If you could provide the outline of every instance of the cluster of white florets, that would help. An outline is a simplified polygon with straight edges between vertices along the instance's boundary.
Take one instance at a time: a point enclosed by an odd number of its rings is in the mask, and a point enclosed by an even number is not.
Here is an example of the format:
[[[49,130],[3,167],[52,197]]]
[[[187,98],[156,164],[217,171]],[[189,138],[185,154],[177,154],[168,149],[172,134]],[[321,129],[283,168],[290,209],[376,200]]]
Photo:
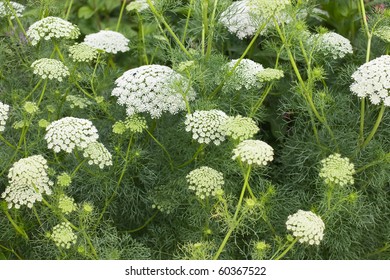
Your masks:
[[[225,122],[222,126],[222,130],[223,130],[225,135],[230,137],[236,140],[242,141],[245,140],[252,138],[259,130],[259,129],[255,122],[252,118],[247,117],[243,117],[239,115],[232,117],[228,117]]]
[[[62,223],[55,226],[51,235],[52,240],[53,240],[58,247],[60,247],[68,249],[72,246],[71,245],[75,244],[77,240],[77,236],[76,235],[73,231],[69,223],[65,222],[62,222]]]
[[[8,118],[8,114],[9,112],[10,106],[1,102],[0,103],[0,132],[3,132],[5,129],[6,122]]]
[[[221,190],[224,184],[223,174],[220,172],[212,168],[205,166],[196,169],[190,172],[186,177],[187,181],[189,185],[189,189],[194,191],[199,198],[203,199],[210,196],[215,196],[218,190]]]
[[[22,17],[23,15],[23,11],[25,10],[25,6],[19,3],[11,1],[9,1],[9,3],[6,1],[2,1],[4,2],[0,2],[0,18],[5,17],[10,17],[10,19],[14,19],[16,14],[17,17]]]
[[[266,24],[266,22],[271,16],[275,16],[278,23],[287,22],[291,19],[287,15],[283,13],[283,9],[290,4],[290,0],[241,0],[233,2],[223,13],[222,11],[219,21],[228,29],[230,33],[235,34],[240,39],[253,36],[262,25],[265,24],[264,28],[260,34],[266,33],[273,25],[272,21]]]
[[[275,80],[278,80],[284,77],[284,73],[282,70],[270,68],[265,68],[264,70],[260,71],[257,75],[258,78],[261,83],[267,82]]]
[[[106,166],[110,166],[113,164],[112,161],[112,156],[111,154],[102,143],[96,142],[92,142],[84,149],[83,154],[84,157],[89,159],[88,162],[89,165],[94,165],[92,164],[98,165],[100,169],[102,169]]]
[[[118,52],[125,52],[129,51],[129,40],[125,36],[118,32],[107,30],[102,30],[96,33],[86,35],[84,42],[87,45],[95,49],[104,51],[104,52],[116,54]]]
[[[232,159],[239,159],[243,162],[249,165],[253,165],[264,166],[273,160],[274,151],[272,147],[266,143],[260,140],[245,140],[240,143],[237,146],[233,151],[233,155]]]
[[[342,158],[340,154],[336,153],[329,156],[321,161],[322,167],[320,171],[319,176],[324,179],[326,184],[333,184],[341,186],[352,184],[354,183],[353,175],[355,174],[354,164],[350,162],[349,158]]]
[[[26,33],[27,37],[30,41],[32,45],[36,45],[40,40],[45,39],[43,40],[58,39],[62,38],[67,39],[77,39],[80,34],[79,28],[75,25],[63,19],[56,17],[49,16],[38,21],[31,25],[28,29]]]
[[[8,203],[9,208],[15,207],[17,209],[26,204],[30,209],[36,201],[42,201],[42,194],[50,195],[52,192],[50,187],[54,184],[49,178],[47,172],[48,167],[47,162],[41,155],[36,155],[21,159],[13,164],[8,173],[9,185],[2,194],[2,196]]]
[[[262,65],[253,61],[249,59],[242,59],[239,64],[234,70],[234,72],[225,85],[229,88],[233,88],[236,90],[240,90],[244,88],[248,90],[261,86],[260,80],[259,80],[258,76],[264,69]],[[228,70],[232,69],[238,60],[233,60],[227,64]]]
[[[89,62],[93,61],[97,58],[98,52],[95,48],[90,46],[85,43],[77,43],[69,47],[69,55],[75,63],[76,62]]]
[[[48,148],[52,150],[57,153],[62,150],[68,153],[70,153],[76,148],[83,150],[91,143],[97,141],[98,137],[98,132],[94,125],[89,120],[71,117],[66,117],[59,120],[53,122],[46,128],[46,132],[45,139],[48,144]]]
[[[294,214],[289,216],[286,222],[287,230],[292,231],[293,236],[297,237],[300,243],[306,243],[310,245],[319,245],[321,240],[323,239],[325,225],[321,218],[312,212],[308,211],[298,210],[298,212]]]
[[[187,132],[192,132],[192,138],[198,142],[208,144],[212,142],[216,145],[218,145],[225,140],[225,133],[223,129],[223,125],[226,121],[228,117],[223,111],[218,110],[214,110],[204,111],[200,110],[195,112],[191,114],[187,114],[185,122]]]
[[[352,74],[353,82],[351,86],[350,85],[350,90],[360,98],[368,97],[371,102],[376,105],[383,102],[385,106],[390,106],[390,99],[389,95],[390,85],[390,55],[384,55],[362,65]]]
[[[50,79],[50,80],[54,79],[60,81],[60,82],[66,77],[70,75],[68,68],[60,61],[55,59],[43,58],[33,62],[31,66],[33,69],[33,73],[38,75],[43,79]]]
[[[118,97],[118,104],[126,106],[126,112],[128,116],[138,113],[146,112],[150,114],[152,118],[159,118],[164,112],[168,112],[174,114],[186,109],[186,101],[193,101],[197,93],[189,86],[187,79],[182,76],[167,66],[155,65],[146,65],[127,71],[115,81],[116,87],[112,90],[112,95]]]
[[[345,55],[353,53],[352,45],[348,39],[334,32],[328,32],[323,34],[318,34],[312,35],[309,40],[310,44],[315,45],[317,52],[319,52],[326,56],[331,55],[334,59],[343,58]]]
[[[136,0],[131,2],[127,5],[126,10],[129,11],[136,10],[137,12],[141,12],[150,8],[149,7],[147,0]],[[151,1],[152,3],[154,2],[152,1]]]

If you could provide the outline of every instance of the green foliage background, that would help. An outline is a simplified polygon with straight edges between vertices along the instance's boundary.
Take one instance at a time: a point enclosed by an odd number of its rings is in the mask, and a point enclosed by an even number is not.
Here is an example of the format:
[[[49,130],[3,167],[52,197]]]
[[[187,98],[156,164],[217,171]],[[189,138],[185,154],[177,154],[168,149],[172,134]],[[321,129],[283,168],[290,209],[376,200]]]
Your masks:
[[[13,129],[15,123],[22,122],[28,130],[20,149],[16,151],[2,142],[0,146],[0,194],[8,184],[7,172],[14,162],[29,155],[42,154],[48,161],[52,180],[63,172],[72,173],[81,161],[78,155],[61,153],[55,156],[43,139],[46,130],[37,124],[41,118],[50,122],[68,116],[89,119],[99,129],[99,139],[113,155],[113,166],[102,170],[95,166],[81,165],[68,188],[60,188],[56,182],[53,195],[45,197],[53,206],[63,192],[73,197],[80,208],[67,218],[80,226],[77,244],[68,250],[58,248],[50,238],[51,229],[63,219],[58,208],[49,208],[42,203],[36,203],[33,210],[26,208],[8,210],[5,202],[1,199],[0,226],[0,259],[212,259],[234,223],[234,230],[219,257],[223,259],[271,259],[282,253],[292,241],[285,227],[286,218],[300,209],[310,210],[320,215],[326,225],[324,239],[319,246],[297,244],[283,257],[289,259],[390,259],[390,143],[390,116],[387,109],[374,137],[365,148],[359,147],[360,100],[350,92],[351,75],[366,60],[367,36],[364,30],[360,1],[293,1],[292,13],[307,8],[307,17],[283,26],[294,59],[307,87],[311,90],[314,105],[326,119],[326,124],[316,119],[305,101],[303,90],[293,69],[286,47],[275,30],[254,40],[248,39],[240,40],[226,30],[216,19],[232,2],[227,0],[164,0],[154,1],[156,9],[179,38],[183,38],[184,51],[160,19],[149,11],[138,13],[125,11],[118,26],[123,1],[90,0],[86,1],[33,0],[20,2],[28,7],[20,20],[25,29],[39,19],[50,15],[64,18],[69,10],[68,20],[79,27],[82,34],[77,41],[82,41],[85,35],[105,29],[119,31],[130,39],[130,51],[113,55],[105,54],[96,72],[94,86],[98,97],[85,109],[71,108],[65,97],[70,94],[84,96],[76,82],[87,92],[91,93],[90,80],[95,64],[75,64],[67,55],[67,48],[74,42],[62,41],[58,45],[65,56],[65,64],[74,71],[65,83],[50,82],[39,111],[31,117],[23,110],[24,99],[39,81],[29,66],[34,60],[52,55],[53,46],[49,40],[33,47],[27,42],[19,25],[14,20],[12,25],[4,18],[0,19],[0,101],[11,106],[11,112],[2,138],[17,146],[24,128]],[[111,130],[115,122],[126,118],[125,110],[111,95],[115,80],[125,71],[148,63],[166,65],[179,72],[181,62],[194,61],[193,66],[181,73],[189,78],[198,95],[197,100],[191,104],[191,111],[219,109],[230,115],[252,116],[261,130],[254,138],[263,140],[275,149],[274,161],[265,168],[253,169],[249,181],[257,200],[254,208],[242,208],[243,218],[237,225],[232,218],[244,181],[241,166],[231,159],[234,141],[226,141],[219,146],[209,145],[201,148],[184,129],[185,111],[175,115],[164,114],[160,119],[152,119],[146,115],[148,130],[140,134],[116,134]],[[253,90],[217,89],[227,73],[220,70],[230,60],[239,58],[247,50],[245,57],[268,67],[284,70],[284,77]],[[339,60],[330,60],[315,54],[311,67],[319,72],[310,74],[298,42],[303,31],[317,32],[320,27],[326,27],[350,39],[355,53]],[[327,187],[319,176],[320,161],[335,152],[349,158],[358,170],[354,185],[333,190],[330,210],[327,204]],[[222,202],[216,198],[206,202],[200,200],[188,188],[185,175],[204,164],[224,173],[224,197],[229,215],[222,208]],[[370,24],[380,18],[383,26],[390,25],[389,1],[370,1],[365,7]],[[369,134],[377,118],[379,107],[367,103],[365,115],[365,138]],[[370,54],[371,59],[388,53],[389,45],[373,36]],[[202,26],[205,22],[204,13],[208,14],[208,25],[213,31],[209,46],[202,39]],[[93,205],[93,213],[85,213],[82,206],[86,203]],[[254,111],[254,105],[262,96],[266,97],[261,107]],[[210,20],[216,2],[216,17]],[[265,242],[265,248],[258,249],[259,242]],[[188,28],[184,32],[188,16]],[[37,99],[39,89],[33,96]]]

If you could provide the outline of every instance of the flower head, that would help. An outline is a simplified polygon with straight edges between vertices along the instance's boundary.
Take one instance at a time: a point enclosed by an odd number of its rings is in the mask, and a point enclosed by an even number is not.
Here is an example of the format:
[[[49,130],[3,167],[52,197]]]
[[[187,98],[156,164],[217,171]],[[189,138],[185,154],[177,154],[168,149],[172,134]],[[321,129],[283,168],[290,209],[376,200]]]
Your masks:
[[[185,124],[186,126],[186,131],[192,131],[192,138],[200,143],[204,143],[208,144],[211,142],[218,145],[225,140],[225,134],[223,129],[223,125],[228,117],[223,111],[212,109],[214,110],[204,111],[200,110],[186,116]]]
[[[31,66],[33,69],[35,74],[39,75],[42,79],[51,79],[49,80],[55,79],[61,82],[65,77],[69,76],[69,72],[67,67],[60,61],[55,59],[42,58],[33,62]]]
[[[42,39],[46,40],[63,38],[66,39],[77,39],[80,34],[79,28],[75,25],[63,19],[56,17],[49,16],[38,21],[31,25],[28,29],[26,33],[27,37],[30,41],[32,45],[36,45]]]
[[[222,130],[223,130],[225,135],[228,136],[232,137],[233,139],[243,141],[241,140],[246,140],[253,137],[259,130],[259,129],[254,120],[248,117],[243,117],[239,115],[238,115],[234,117],[228,117],[225,122],[222,126]]]
[[[78,148],[82,150],[86,148],[90,143],[95,142],[99,138],[97,130],[94,126],[91,121],[84,119],[77,118],[71,117],[66,117],[59,120],[53,122],[46,128],[46,132],[45,139],[47,141],[49,149],[53,149],[53,151],[57,153],[62,150],[68,153],[72,152],[74,148]]]
[[[349,158],[342,158],[340,154],[336,153],[326,158],[321,161],[322,167],[320,171],[319,176],[325,180],[325,183],[329,184],[333,183],[340,186],[348,185],[354,183],[353,174],[355,174],[354,164],[350,162]]]
[[[256,164],[254,165],[264,166],[268,164],[269,162],[273,160],[273,154],[274,156],[273,148],[265,142],[258,140],[245,140],[240,143],[237,146],[233,151],[233,155],[232,159],[239,158],[243,162],[249,165]]]
[[[50,195],[52,192],[50,188],[54,183],[48,178],[47,169],[48,169],[47,162],[41,155],[36,155],[21,159],[13,164],[8,173],[9,184],[3,193],[2,196],[8,203],[9,208],[15,207],[17,209],[26,204],[30,209],[36,201],[42,201],[42,194]]]
[[[383,101],[385,106],[390,106],[390,99],[389,95],[390,85],[390,55],[383,55],[366,63],[362,65],[352,74],[353,82],[351,86],[350,85],[350,90],[360,98],[368,97],[372,104],[377,105]]]
[[[348,39],[334,32],[329,32],[322,34],[316,34],[311,36],[309,40],[310,44],[316,45],[318,53],[319,51],[326,56],[330,55],[334,58],[332,59],[343,58],[345,55],[353,53],[352,45]]]
[[[60,209],[63,214],[68,214],[76,210],[77,209],[77,205],[75,204],[74,199],[66,195],[61,195],[58,202],[58,208]]]
[[[129,117],[136,113],[146,112],[150,114],[152,118],[159,118],[163,112],[167,112],[174,114],[186,109],[186,100],[190,101],[194,100],[196,93],[189,85],[188,80],[167,66],[155,65],[146,65],[127,71],[115,81],[116,87],[112,90],[112,95],[118,97],[118,104],[126,106],[126,112]]]
[[[131,2],[127,5],[126,10],[129,11],[136,10],[137,12],[141,12],[145,10],[149,9],[149,4],[148,6],[147,0],[136,0]],[[152,1],[151,1],[152,3],[154,2]]]
[[[325,225],[321,218],[312,212],[308,211],[298,210],[298,212],[292,215],[289,215],[286,222],[287,230],[292,231],[293,235],[298,238],[300,243],[306,243],[310,245],[319,245],[321,240],[323,239],[323,232],[325,228]]]
[[[88,145],[84,150],[83,156],[86,158],[89,158],[88,164],[90,165],[94,164],[99,166],[100,169],[102,169],[106,166],[111,166],[112,164],[112,156],[102,143],[96,142],[92,142],[88,144]]]
[[[84,40],[84,43],[89,46],[96,49],[115,54],[118,52],[125,52],[129,51],[129,46],[128,48],[129,40],[125,36],[118,32],[106,30],[100,30],[99,32],[87,35]]]
[[[240,90],[244,88],[249,90],[253,88],[260,87],[261,85],[258,76],[264,69],[262,65],[253,61],[249,59],[242,59],[239,64],[235,69],[233,74],[226,83],[226,86],[234,88],[236,90]],[[227,66],[229,70],[232,69],[238,60],[236,59],[228,63]]]
[[[274,80],[278,80],[285,76],[284,75],[283,71],[281,70],[270,68],[266,68],[262,71],[260,71],[257,75],[258,78],[261,83],[268,82]]]
[[[76,243],[77,237],[73,231],[69,223],[65,222],[62,222],[62,223],[55,226],[51,235],[51,237],[57,246],[60,247],[68,249],[74,244]]]
[[[25,6],[19,3],[11,1],[9,1],[9,3],[6,1],[2,1],[4,2],[0,2],[0,18],[7,17],[8,17],[9,15],[10,19],[15,19],[15,13],[17,17],[21,17],[24,15],[22,14],[25,9]]]
[[[26,101],[23,107],[23,109],[29,114],[34,114],[38,112],[39,110],[39,108],[35,102]]]
[[[89,62],[93,61],[97,58],[98,52],[95,48],[90,46],[85,43],[77,43],[69,47],[69,55],[75,63],[76,62]]]
[[[57,185],[61,187],[66,187],[70,186],[71,182],[72,182],[72,178],[68,173],[64,172],[57,176]]]
[[[187,181],[189,185],[189,189],[194,191],[199,198],[203,199],[210,196],[215,196],[217,191],[222,189],[224,183],[223,174],[220,172],[212,168],[205,166],[196,169],[190,172],[186,177]]]
[[[222,11],[219,21],[228,29],[230,33],[235,34],[240,39],[253,36],[262,25],[266,24],[260,34],[264,34],[273,26],[273,22],[266,23],[271,16],[275,15],[277,22],[287,22],[291,20],[286,14],[283,14],[283,9],[290,4],[290,0],[241,0],[233,2],[223,13]]]
[[[1,102],[0,103],[0,132],[4,131],[5,129],[6,122],[8,118],[9,108],[10,108],[9,105],[5,104]]]

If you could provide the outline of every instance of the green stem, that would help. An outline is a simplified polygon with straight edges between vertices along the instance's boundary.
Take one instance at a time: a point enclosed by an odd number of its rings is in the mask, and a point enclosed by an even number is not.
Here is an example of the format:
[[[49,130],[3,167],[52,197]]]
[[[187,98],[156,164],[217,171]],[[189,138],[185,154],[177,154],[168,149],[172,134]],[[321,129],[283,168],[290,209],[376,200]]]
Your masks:
[[[295,244],[299,239],[300,238],[295,238],[287,248],[278,256],[273,260],[279,260],[285,256],[293,247]]]
[[[179,46],[182,51],[190,58],[192,58],[192,56],[187,50],[180,40],[173,31],[162,15],[157,11],[151,0],[147,0],[148,6],[149,4],[150,9],[154,15],[157,19],[159,21],[162,23],[174,39],[175,41]]]
[[[138,46],[138,54],[141,60],[142,58],[143,60],[143,64],[147,65],[149,64],[148,57],[146,52],[145,39],[144,29],[143,20],[142,16],[137,12],[138,22],[138,35],[139,39]]]
[[[157,210],[143,225],[135,229],[129,230],[125,230],[125,232],[130,233],[138,232],[139,231],[146,227],[146,226],[152,222],[157,215],[159,211]]]
[[[123,14],[126,4],[126,0],[123,0],[122,3],[122,4],[119,16],[116,27],[115,31],[118,32],[121,22]]]
[[[69,17],[70,13],[74,0],[70,0],[70,2],[68,6],[67,11],[65,16],[65,20],[67,20]]]
[[[202,44],[201,42],[202,48],[202,54],[205,55],[205,50],[206,46],[205,39],[209,35],[208,32],[208,24],[209,26],[208,19],[208,0],[202,0],[201,4],[202,12]]]
[[[18,226],[9,213],[7,208],[5,207],[3,207],[3,210],[6,216],[14,228],[24,239],[29,240],[29,238],[27,234],[22,228]]]
[[[16,148],[16,146],[15,146],[8,141],[0,134],[0,140],[6,144],[6,145],[15,150]]]
[[[225,247],[231,235],[239,223],[237,218],[239,213],[241,209],[242,204],[245,192],[247,188],[251,171],[251,166],[250,164],[245,175],[244,182],[244,184],[242,188],[240,196],[233,219],[233,220],[229,227],[229,230],[225,236],[218,250],[215,255],[214,254],[213,260],[217,260]]]
[[[177,168],[181,168],[186,166],[196,159],[199,154],[205,147],[203,143],[198,147],[198,148],[191,159],[178,166],[177,167]]]
[[[208,40],[207,45],[206,56],[206,60],[208,60],[211,54],[212,48],[213,39],[214,33],[215,23],[215,19],[216,11],[218,3],[218,0],[214,0],[214,5],[212,13],[210,20],[210,24],[209,33],[207,38]]]
[[[40,85],[43,79],[40,79],[31,92],[23,99],[22,103],[26,102],[37,89]]]
[[[35,205],[34,207],[34,204],[32,208],[35,216],[36,217],[40,227],[42,227],[42,223],[40,219],[37,211]]]
[[[383,104],[382,103],[381,108],[376,121],[373,128],[370,133],[368,137],[366,138],[361,147],[361,149],[363,149],[367,146],[374,136],[380,124],[384,114],[385,109],[385,105]]]
[[[366,165],[363,166],[356,170],[356,173],[359,173],[371,167],[381,163],[386,160],[386,158],[390,157],[390,153],[386,153],[388,154],[385,154],[382,158],[375,160],[371,162]]]
[[[273,85],[273,83],[270,83],[265,90],[259,99],[253,107],[252,106],[251,112],[248,117],[253,118],[257,111],[262,105],[267,96],[271,90]]]
[[[0,248],[1,248],[12,253],[20,260],[22,260],[22,257],[18,254],[16,253],[14,249],[11,248],[11,249],[4,246],[0,244]]]
[[[114,199],[117,193],[125,173],[128,165],[131,148],[133,140],[133,135],[132,133],[127,147],[124,165],[117,183],[115,188],[112,194],[108,200],[106,202],[101,213],[100,214],[95,226],[95,228],[97,227],[106,211],[106,210],[111,203]]]
[[[54,41],[54,48],[58,55],[61,61],[64,62],[64,57],[60,49],[59,48],[58,44],[56,44],[58,43]]]
[[[12,5],[11,4],[9,0],[7,0],[8,7],[9,7],[14,17],[18,24],[18,25],[22,31],[24,36],[27,38],[26,32],[23,26],[20,21],[19,17],[18,17],[16,12]]]
[[[181,41],[183,45],[185,42],[186,37],[188,28],[189,22],[191,15],[192,11],[192,7],[194,3],[194,0],[190,0],[189,9],[187,14],[186,21],[184,29],[182,38]]]
[[[146,130],[146,131],[148,134],[155,142],[164,152],[168,158],[171,169],[172,170],[174,169],[173,164],[172,158],[171,157],[169,153],[166,149],[153,135],[149,130]]]
[[[38,101],[37,106],[39,107],[40,104],[43,99],[45,91],[46,91],[47,83],[48,83],[48,79],[45,79],[44,85]]]
[[[101,52],[98,52],[98,54],[97,58],[93,72],[91,76],[90,85],[91,85],[91,89],[95,97],[97,96],[94,86],[94,79],[96,75],[97,68],[99,64],[101,56]]]
[[[73,178],[77,172],[81,167],[87,160],[88,159],[83,159],[77,166],[73,171],[70,176],[71,177]]]

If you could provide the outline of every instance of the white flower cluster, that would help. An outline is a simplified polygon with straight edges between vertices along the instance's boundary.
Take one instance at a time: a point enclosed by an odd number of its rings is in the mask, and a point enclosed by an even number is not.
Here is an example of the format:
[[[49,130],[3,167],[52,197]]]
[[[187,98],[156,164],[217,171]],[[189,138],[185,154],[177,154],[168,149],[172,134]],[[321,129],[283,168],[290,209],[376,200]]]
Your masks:
[[[208,144],[211,142],[218,145],[225,140],[225,134],[223,129],[223,125],[226,121],[228,117],[224,112],[219,110],[213,109],[214,110],[204,111],[200,110],[195,112],[191,114],[187,114],[185,122],[187,132],[192,132],[192,138],[200,143],[204,143]]]
[[[320,171],[319,176],[324,179],[326,184],[335,184],[341,186],[352,184],[354,183],[353,174],[355,174],[354,164],[350,162],[349,158],[342,158],[340,154],[335,153],[322,160],[321,161],[322,167]]]
[[[239,158],[243,162],[249,165],[256,164],[254,165],[264,166],[268,164],[271,160],[272,162],[274,153],[272,147],[266,143],[262,141],[258,140],[245,140],[240,143],[237,146],[233,151],[233,155],[232,160]]]
[[[235,34],[240,39],[253,36],[257,31],[273,14],[279,23],[291,21],[287,14],[283,13],[283,9],[290,4],[290,0],[241,0],[233,2],[223,13],[222,11],[219,21],[228,29],[230,33]],[[260,34],[264,34],[273,26],[273,22],[271,20],[263,29]]]
[[[247,117],[243,117],[239,115],[232,117],[230,115],[222,126],[222,131],[223,129],[225,136],[229,136],[235,140],[243,141],[253,137],[259,130],[259,129],[255,122],[252,118]]]
[[[118,32],[106,30],[100,30],[99,32],[91,34],[86,35],[84,42],[87,45],[98,50],[101,50],[106,52],[115,54],[118,52],[125,52],[129,51],[129,46],[128,48],[129,40],[125,36]]]
[[[48,170],[47,161],[40,155],[35,155],[21,159],[13,164],[8,173],[9,183],[2,195],[2,196],[8,203],[8,208],[14,207],[18,209],[23,205],[27,205],[30,209],[36,201],[42,201],[42,194],[50,195],[52,192],[50,188],[54,183],[50,180],[47,174],[47,168]]]
[[[298,212],[292,215],[289,215],[286,222],[287,230],[292,231],[293,236],[299,238],[299,243],[306,243],[310,245],[319,245],[321,240],[323,239],[325,225],[321,218],[312,212],[308,211],[298,210]]]
[[[61,82],[62,80],[70,74],[67,67],[60,61],[55,59],[43,58],[33,62],[31,66],[32,67],[34,71],[33,72],[38,75],[43,79],[51,79],[49,80],[55,79]]]
[[[259,72],[257,75],[258,78],[261,83],[268,82],[274,80],[278,80],[284,77],[284,72],[281,70],[270,68],[265,68],[264,70]]]
[[[137,12],[141,12],[145,10],[149,9],[149,6],[146,0],[136,0],[131,2],[127,5],[126,10],[129,11],[136,10]],[[154,4],[152,0],[151,2]]]
[[[94,165],[92,164],[98,165],[100,169],[102,169],[106,166],[112,166],[112,156],[110,153],[102,143],[96,142],[92,142],[88,144],[88,145],[84,150],[83,155],[85,158],[89,158],[88,165]]]
[[[89,99],[79,96],[71,95],[67,95],[66,97],[66,101],[70,102],[70,105],[68,105],[72,108],[79,107],[77,108],[83,109],[89,106],[90,105],[92,105],[92,103]]]
[[[378,105],[382,100],[385,106],[390,106],[390,99],[389,95],[390,85],[390,55],[383,55],[364,64],[359,67],[352,75],[354,81],[350,87],[350,90],[360,98],[368,97],[372,104]]]
[[[74,148],[78,148],[82,150],[86,148],[90,143],[95,142],[99,138],[97,130],[90,120],[83,119],[72,117],[65,117],[53,122],[46,128],[46,132],[45,139],[48,144],[48,148],[53,150],[56,154],[62,150],[68,153],[72,152]]]
[[[182,76],[167,66],[155,65],[146,65],[127,71],[115,81],[116,87],[112,92],[112,96],[118,96],[118,104],[126,106],[126,112],[129,117],[136,113],[146,112],[150,114],[152,118],[159,118],[163,112],[167,112],[174,114],[186,109],[186,104],[185,100],[190,101],[194,100],[196,95],[195,91],[190,87],[187,79]]]
[[[230,88],[232,87],[236,90],[240,90],[244,88],[248,90],[261,86],[260,80],[259,80],[258,76],[264,69],[262,65],[253,61],[249,59],[242,59],[237,67],[235,68],[234,72],[225,85]],[[233,60],[227,64],[228,70],[232,69],[238,60]]]
[[[62,222],[62,223],[55,226],[51,235],[52,240],[53,240],[58,247],[69,249],[72,245],[76,243],[77,237],[73,231],[69,223],[65,222]]]
[[[196,169],[190,172],[186,177],[187,181],[189,185],[189,189],[194,191],[199,198],[203,199],[210,196],[215,196],[218,190],[222,190],[224,183],[223,174],[220,172],[212,168],[205,166]]]
[[[334,32],[328,32],[323,34],[316,34],[312,35],[309,39],[309,44],[316,46],[318,52],[320,52],[326,56],[331,55],[334,59],[343,58],[345,55],[353,53],[352,45],[348,39]]]
[[[25,10],[25,6],[19,3],[11,1],[2,1],[4,2],[0,2],[0,18],[5,17],[10,17],[10,19],[15,19],[15,13],[17,17],[22,17],[23,15],[23,11]],[[10,6],[11,4],[12,8]]]
[[[69,55],[75,63],[76,62],[90,62],[96,59],[98,54],[98,50],[90,46],[85,43],[77,43],[69,47]]]
[[[58,202],[58,207],[64,215],[65,214],[69,214],[77,209],[77,206],[75,202],[74,203],[74,199],[66,195],[61,195]]]
[[[292,3],[291,2],[290,0],[249,0],[249,5],[252,11],[257,14],[261,15],[264,19],[268,19],[270,17],[279,13]]]
[[[221,14],[219,21],[227,28],[229,32],[236,35],[240,39],[246,38],[254,35],[259,27],[257,22],[254,17],[251,13],[249,5],[250,0],[243,0],[234,2],[223,12]]]
[[[390,43],[390,26],[383,26],[376,29],[375,30],[373,34],[387,43]]]
[[[31,25],[28,29],[26,33],[27,37],[30,41],[32,45],[35,45],[42,39],[46,40],[63,38],[68,39],[77,39],[80,34],[79,28],[75,25],[63,19],[56,17],[49,16],[38,21]]]
[[[0,103],[0,132],[3,132],[5,129],[6,122],[8,118],[8,115],[10,106],[1,102]]]

